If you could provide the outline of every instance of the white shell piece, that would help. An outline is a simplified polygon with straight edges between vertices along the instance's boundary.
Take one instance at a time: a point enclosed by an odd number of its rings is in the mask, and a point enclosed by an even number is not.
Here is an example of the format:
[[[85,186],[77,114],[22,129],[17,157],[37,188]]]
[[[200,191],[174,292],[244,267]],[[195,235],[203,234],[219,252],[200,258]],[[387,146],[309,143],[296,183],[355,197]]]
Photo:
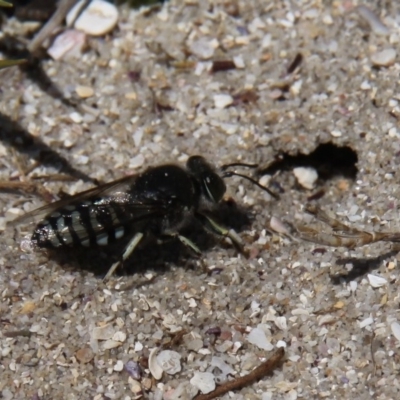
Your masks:
[[[391,323],[391,329],[394,336],[399,342],[400,340],[400,324],[396,321]]]
[[[368,278],[369,282],[372,287],[377,288],[384,286],[387,284],[387,280],[385,278],[371,274],[368,274]]]
[[[271,351],[273,348],[273,346],[267,338],[264,331],[262,329],[258,328],[254,328],[249,334],[247,338],[247,339],[250,343],[255,345],[261,349],[268,351]]]
[[[157,360],[157,354],[158,348],[153,348],[150,352],[148,362],[149,370],[152,375],[156,380],[160,380],[162,376],[163,372],[163,370]]]
[[[306,167],[298,167],[293,169],[293,172],[299,184],[303,187],[310,190],[314,188],[316,180],[318,179],[318,175],[316,170],[314,168]]]
[[[163,371],[171,375],[173,375],[181,371],[181,362],[180,364],[181,355],[178,353],[174,351],[168,350],[163,350],[165,351],[161,351],[157,356],[156,359],[158,363],[161,367]]]
[[[47,50],[47,52],[54,60],[58,60],[66,57],[67,56],[76,57],[80,56],[86,41],[86,35],[82,32],[76,31],[78,30],[68,29],[58,35],[55,39],[51,45]]]
[[[196,372],[190,381],[191,384],[196,387],[204,394],[210,393],[210,392],[214,390],[216,385],[215,382],[215,378],[213,374],[209,372]]]
[[[67,25],[71,26],[75,19],[74,27],[79,30],[89,35],[96,36],[101,36],[111,31],[116,25],[118,21],[118,9],[112,4],[106,1],[100,0],[92,0],[87,7],[82,11],[76,20],[76,16],[78,15],[84,1],[82,0],[77,3],[66,16]]]

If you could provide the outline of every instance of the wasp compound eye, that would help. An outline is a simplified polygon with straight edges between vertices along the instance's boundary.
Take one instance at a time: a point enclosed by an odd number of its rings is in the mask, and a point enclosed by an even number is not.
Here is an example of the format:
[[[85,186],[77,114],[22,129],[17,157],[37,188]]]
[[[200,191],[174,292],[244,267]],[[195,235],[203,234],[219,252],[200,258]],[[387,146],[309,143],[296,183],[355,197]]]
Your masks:
[[[193,175],[199,184],[201,189],[202,194],[210,201],[214,203],[218,203],[222,198],[226,191],[226,186],[222,178],[217,173],[214,169],[203,157],[199,156],[193,156],[188,159],[187,164],[187,168]]]

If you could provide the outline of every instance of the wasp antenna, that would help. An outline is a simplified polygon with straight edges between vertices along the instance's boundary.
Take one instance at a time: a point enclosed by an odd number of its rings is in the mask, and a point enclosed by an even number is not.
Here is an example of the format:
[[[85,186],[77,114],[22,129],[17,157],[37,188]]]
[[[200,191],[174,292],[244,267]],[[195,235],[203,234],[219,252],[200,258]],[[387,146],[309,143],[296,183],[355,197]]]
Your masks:
[[[256,180],[246,175],[241,174],[233,171],[227,171],[223,174],[223,178],[234,176],[237,176],[245,179],[249,181],[261,189],[265,191],[271,195],[274,198],[278,200],[280,198],[277,194],[273,192],[267,187],[261,184]]]
[[[238,163],[232,163],[223,165],[219,168],[223,171],[225,171],[230,168],[235,167],[243,167],[250,168],[254,169],[259,167],[259,164],[253,164],[237,162]]]

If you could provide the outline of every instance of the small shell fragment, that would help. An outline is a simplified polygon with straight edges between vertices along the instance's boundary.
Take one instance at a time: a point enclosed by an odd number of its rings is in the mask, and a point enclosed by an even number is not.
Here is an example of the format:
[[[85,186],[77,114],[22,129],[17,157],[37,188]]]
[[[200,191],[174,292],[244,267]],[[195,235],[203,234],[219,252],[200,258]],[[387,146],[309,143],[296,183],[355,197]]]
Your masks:
[[[332,136],[338,138],[336,137],[340,137],[342,136],[342,132],[338,130],[333,130],[330,132]]]
[[[73,22],[75,28],[89,35],[96,36],[100,36],[108,33],[115,27],[118,21],[118,9],[112,4],[103,0],[94,0],[90,2],[77,18],[76,18],[83,6],[84,0],[81,0],[70,10],[66,17],[67,25],[71,26]]]
[[[391,323],[391,329],[394,336],[399,342],[400,340],[400,324],[396,321]]]
[[[152,375],[156,380],[160,380],[162,376],[163,372],[163,370],[157,360],[157,354],[158,348],[153,348],[150,352],[148,362],[149,370]]]
[[[119,347],[120,345],[121,347],[121,342],[110,339],[104,342],[102,347],[103,347],[104,350],[107,350]]]
[[[362,321],[359,322],[359,327],[362,328],[363,328],[372,324],[374,321],[372,317],[368,317]]]
[[[130,378],[129,377],[128,381],[130,389],[134,396],[134,399],[140,399],[142,396],[143,398],[143,393],[142,388],[140,382],[134,379]]]
[[[368,274],[368,278],[369,282],[372,287],[377,288],[384,286],[387,284],[387,280],[385,278],[371,274]]]
[[[233,103],[233,98],[231,95],[227,94],[216,94],[218,95],[214,95],[214,103],[216,108],[221,109],[225,108]]]
[[[124,365],[122,361],[120,360],[118,360],[115,365],[114,364],[113,370],[117,372],[121,372],[124,368]]]
[[[318,178],[318,174],[316,170],[314,168],[308,167],[298,167],[293,169],[293,172],[299,184],[303,187],[310,190],[313,189]]]
[[[75,89],[76,92],[80,98],[88,98],[93,96],[94,95],[94,91],[93,88],[86,86],[77,86]]]
[[[174,351],[168,350],[164,350],[158,354],[156,358],[158,365],[160,365],[163,371],[169,374],[169,375],[173,375],[181,371],[181,362],[180,364],[181,355],[178,353]]]
[[[197,388],[204,394],[210,393],[214,390],[216,386],[215,382],[215,378],[213,374],[209,372],[196,372],[192,378],[191,377],[190,383]]]
[[[274,216],[272,216],[270,220],[270,228],[274,231],[278,233],[286,235],[290,235],[290,233],[288,229],[280,219]]]
[[[127,336],[125,332],[119,331],[117,332],[113,335],[112,339],[119,342],[125,342]]]
[[[377,35],[386,36],[390,34],[390,30],[386,27],[375,13],[368,7],[364,5],[361,5],[355,8],[355,9],[358,13],[369,25],[372,31]]]
[[[276,317],[274,322],[277,327],[282,330],[286,330],[287,328],[287,322],[286,317],[282,316],[283,317]]]
[[[55,60],[59,60],[63,58],[78,58],[81,54],[86,43],[86,35],[82,32],[76,31],[78,30],[68,29],[63,32],[57,36],[51,45],[47,50],[47,53]]]
[[[203,37],[193,42],[190,46],[190,51],[195,55],[201,59],[204,60],[210,59],[214,54],[215,50],[218,46],[218,42],[215,40],[211,40],[207,38]]]
[[[384,67],[388,67],[394,64],[396,59],[396,53],[395,49],[391,48],[387,48],[387,49],[381,51],[373,54],[371,57],[371,61],[375,66]]]
[[[271,351],[273,348],[273,346],[267,338],[265,333],[262,329],[258,328],[254,328],[249,334],[247,338],[248,342],[255,345],[261,349],[268,351]]]
[[[106,326],[99,327],[95,327],[92,332],[91,337],[92,335],[92,339],[99,340],[107,340],[112,338],[115,332],[114,326],[110,325],[104,325]]]

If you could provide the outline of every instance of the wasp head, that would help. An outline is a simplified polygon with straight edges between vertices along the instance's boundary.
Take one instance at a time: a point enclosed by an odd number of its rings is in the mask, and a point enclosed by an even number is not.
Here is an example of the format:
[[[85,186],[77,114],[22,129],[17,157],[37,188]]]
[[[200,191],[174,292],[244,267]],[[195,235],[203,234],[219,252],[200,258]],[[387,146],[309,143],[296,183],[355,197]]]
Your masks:
[[[222,178],[208,162],[201,156],[191,156],[188,160],[186,165],[188,170],[192,175],[196,181],[199,185],[201,194],[209,201],[213,203],[218,203],[222,198],[226,191],[226,186]]]

